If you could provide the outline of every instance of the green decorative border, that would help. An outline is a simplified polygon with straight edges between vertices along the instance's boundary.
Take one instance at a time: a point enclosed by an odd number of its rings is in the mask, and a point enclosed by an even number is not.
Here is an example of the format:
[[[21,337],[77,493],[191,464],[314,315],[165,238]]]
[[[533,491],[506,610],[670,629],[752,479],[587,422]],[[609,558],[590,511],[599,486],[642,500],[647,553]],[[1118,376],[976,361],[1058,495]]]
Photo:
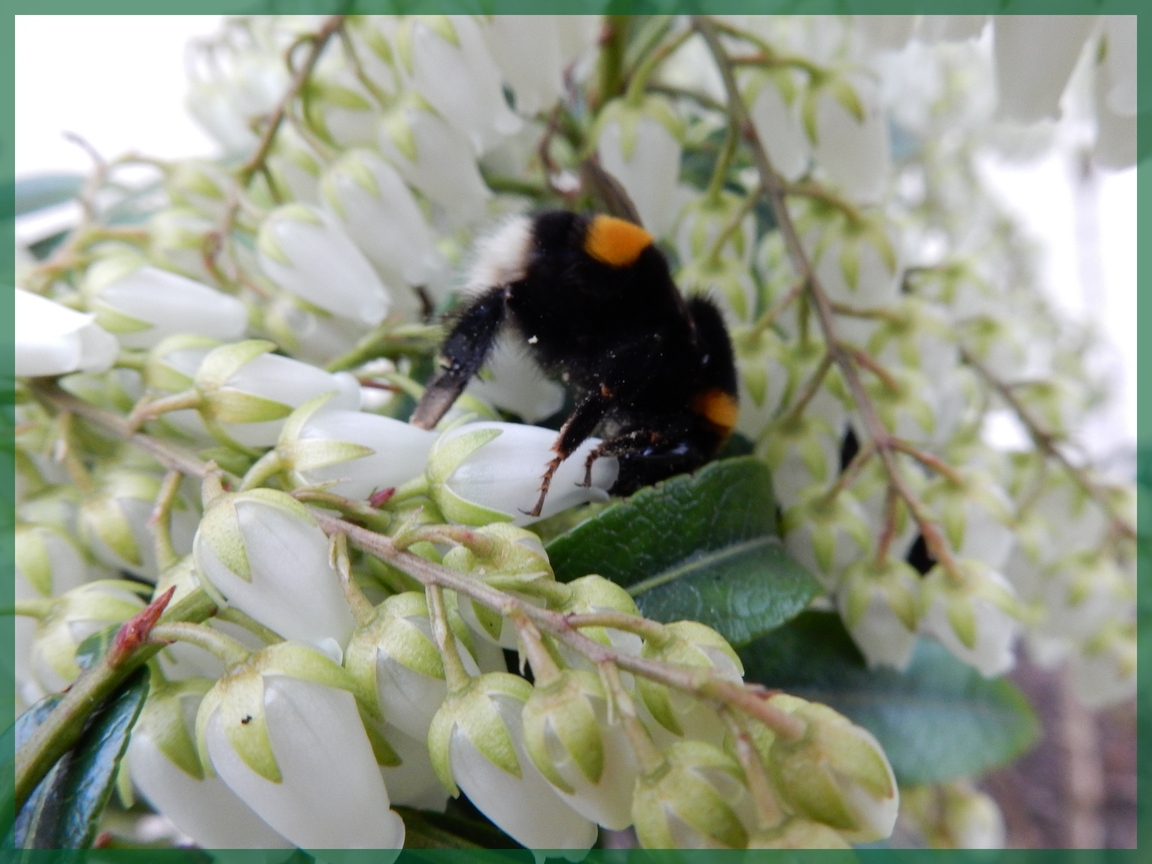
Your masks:
[[[1137,14],[1142,5],[1134,0],[947,0],[933,3],[904,0],[590,0],[335,0],[238,0],[234,2],[173,0],[162,7],[166,14],[207,14],[456,12],[490,14],[599,14],[722,13],[891,14],[895,13],[972,14]],[[595,850],[584,860],[592,864],[718,864],[757,861],[829,862],[934,861],[1067,864],[1141,861],[1135,851],[1060,851],[952,852],[861,850],[855,854],[823,852],[619,852]],[[1,304],[0,391],[5,422],[0,431],[6,438],[0,450],[0,515],[5,521],[0,572],[0,597],[13,597],[12,519],[14,479],[11,400],[13,309],[10,302]],[[46,852],[21,853],[18,860],[32,862],[106,861],[139,864],[196,864],[213,860],[230,864],[263,864],[283,860],[258,851],[224,852],[94,850],[76,853]],[[0,57],[11,58],[0,69],[0,216],[11,231],[13,206],[14,124],[14,19],[6,20],[0,47]],[[1139,740],[1143,751],[1152,734],[1151,639],[1146,631],[1152,619],[1152,589],[1149,585],[1148,554],[1140,555],[1140,635]],[[4,4],[11,14],[156,14],[161,8],[152,0],[104,0],[96,4],[67,0],[21,0]],[[1146,160],[1152,145],[1152,110],[1148,110],[1149,95],[1143,95],[1139,117],[1138,248],[1152,244],[1152,175]],[[398,862],[476,862],[480,864],[529,864],[534,860],[528,852],[437,852],[403,852]],[[10,725],[14,710],[12,673],[13,619],[0,615],[0,728]],[[1152,476],[1152,403],[1137,404],[1140,478]],[[385,851],[319,853],[318,858],[338,864],[389,862],[392,854]],[[1140,40],[1139,81],[1141,94],[1152,93],[1152,37],[1145,33]],[[12,752],[0,754],[0,807],[10,807]],[[0,243],[0,271],[10,283],[13,270],[13,243]],[[1140,508],[1141,552],[1150,541],[1143,528],[1152,528],[1152,507]],[[1149,838],[1147,794],[1138,804],[1140,839]],[[1144,757],[1138,771],[1139,785],[1152,790],[1151,762]],[[1149,305],[1137,308],[1137,327],[1151,314]],[[1141,273],[1137,286],[1152,289],[1152,279]],[[1137,364],[1138,376],[1148,363],[1142,351]],[[298,852],[291,860],[303,864],[310,859]],[[0,861],[11,860],[0,850]]]

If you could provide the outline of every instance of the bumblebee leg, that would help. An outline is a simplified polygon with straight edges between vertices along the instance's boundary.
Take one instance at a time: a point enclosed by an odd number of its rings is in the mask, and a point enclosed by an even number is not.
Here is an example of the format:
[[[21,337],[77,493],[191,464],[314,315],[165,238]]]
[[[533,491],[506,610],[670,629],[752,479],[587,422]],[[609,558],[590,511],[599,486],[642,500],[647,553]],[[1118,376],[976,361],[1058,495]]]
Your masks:
[[[605,456],[613,456],[619,453],[630,452],[636,449],[638,444],[651,442],[653,433],[647,430],[642,429],[630,432],[607,441],[603,442],[591,451],[585,461],[585,477],[582,485],[589,488],[592,484],[592,469],[596,460]]]
[[[493,346],[506,317],[507,287],[498,287],[480,295],[458,318],[443,345],[441,353],[442,370],[428,385],[410,420],[413,425],[427,429],[433,428],[450,408],[485,361]]]
[[[559,467],[590,435],[603,418],[611,402],[611,396],[602,391],[590,394],[578,405],[562,426],[552,449],[557,455],[549,463],[541,482],[539,498],[534,508],[526,515],[539,516],[548,492],[552,478]]]

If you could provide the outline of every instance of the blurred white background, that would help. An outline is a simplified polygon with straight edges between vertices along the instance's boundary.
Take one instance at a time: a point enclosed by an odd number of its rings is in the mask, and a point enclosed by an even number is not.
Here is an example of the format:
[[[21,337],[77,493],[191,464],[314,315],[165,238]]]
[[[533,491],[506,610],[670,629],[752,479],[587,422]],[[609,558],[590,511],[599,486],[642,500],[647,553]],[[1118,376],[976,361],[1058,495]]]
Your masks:
[[[214,154],[215,145],[185,111],[184,44],[191,38],[212,33],[219,27],[220,16],[17,16],[15,20],[15,176],[88,171],[92,162],[81,148],[62,137],[64,130],[80,134],[102,154],[113,157],[130,149],[163,158]],[[1075,183],[1076,167],[1068,156],[1056,153],[1036,162],[1020,165],[991,160],[984,166],[1002,198],[1044,250],[1043,279],[1056,301],[1070,317],[1096,319],[1117,351],[1108,365],[1118,379],[1116,405],[1089,430],[1088,448],[1099,457],[1116,452],[1136,439],[1136,171],[1094,172],[1091,184]],[[49,224],[74,218],[76,213],[58,207],[56,212],[17,223],[17,238],[42,237]]]

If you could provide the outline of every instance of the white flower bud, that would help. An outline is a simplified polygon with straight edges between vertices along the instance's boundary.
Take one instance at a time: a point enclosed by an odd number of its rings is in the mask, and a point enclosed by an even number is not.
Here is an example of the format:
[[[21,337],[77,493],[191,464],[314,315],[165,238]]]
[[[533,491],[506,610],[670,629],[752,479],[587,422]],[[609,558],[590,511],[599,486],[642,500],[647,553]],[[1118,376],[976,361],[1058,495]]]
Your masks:
[[[213,162],[201,160],[184,160],[175,164],[167,173],[164,186],[172,205],[193,210],[206,216],[215,224],[221,224],[227,205],[228,191],[233,180],[224,168]]]
[[[801,815],[832,827],[852,842],[871,842],[891,835],[898,811],[899,794],[892,768],[879,744],[871,733],[826,706],[778,693],[768,699],[771,705],[804,721],[807,727],[803,737],[794,742],[777,735],[771,746],[767,767],[777,790],[788,806]]]
[[[217,228],[212,222],[193,210],[187,208],[173,207],[156,212],[148,221],[151,256],[166,269],[174,270],[203,283],[211,282],[213,278],[205,264],[205,237]]]
[[[863,74],[850,73],[830,78],[827,86],[818,89],[811,97],[816,103],[806,110],[805,122],[812,143],[815,163],[826,175],[831,185],[851,200],[863,203],[877,203],[884,195],[890,167],[890,147],[887,118],[881,104],[879,88],[873,79]]]
[[[479,26],[475,20],[466,16],[426,16],[403,19],[396,33],[396,48],[403,67],[410,77],[412,85],[442,117],[466,135],[476,156],[480,156],[520,128],[520,121],[507,105],[501,84],[500,73],[486,47]]]
[[[730,330],[738,371],[738,401],[740,407],[736,430],[753,441],[758,441],[779,410],[787,390],[788,374],[785,364],[786,350],[782,339],[772,330],[749,327],[735,327]]]
[[[444,813],[450,795],[437,775],[428,750],[426,733],[418,740],[407,735],[389,724],[385,724],[384,735],[387,742],[400,760],[400,764],[392,766],[381,765],[380,769],[393,804]]]
[[[154,581],[160,573],[150,521],[160,487],[160,479],[157,475],[132,469],[114,469],[101,476],[98,490],[84,500],[79,511],[81,533],[89,549],[96,558],[111,567],[125,570],[141,578]],[[191,539],[199,520],[198,515],[186,501],[178,498],[171,513],[171,537],[176,554],[184,554],[191,550]]]
[[[841,211],[818,202],[805,202],[792,205],[797,226],[804,246],[815,266],[816,275],[831,300],[859,307],[890,306],[898,301],[902,271],[895,241],[896,235],[891,226],[879,218],[872,216],[849,217]],[[842,326],[865,324],[869,334],[875,325],[871,322],[859,322],[845,319],[840,322]]]
[[[483,422],[465,424],[443,434],[432,450],[427,470],[434,500],[448,519],[466,524],[487,524],[493,521],[509,521],[522,526],[585,502],[608,500],[607,491],[615,481],[618,468],[615,457],[597,459],[592,467],[592,486],[583,487],[585,458],[601,441],[595,438],[588,438],[555,472],[548,495],[539,516],[529,516],[526,511],[534,506],[539,495],[540,480],[554,454],[555,433],[544,428],[509,423]]]
[[[95,316],[77,312],[51,300],[18,288],[15,292],[14,373],[17,377],[53,376],[77,371],[102,372],[110,368],[119,354],[120,346],[116,338],[95,323]]]
[[[682,211],[675,234],[675,246],[681,261],[689,261],[709,254],[721,232],[727,228],[745,205],[744,197],[723,189],[714,199],[706,195],[694,198]],[[739,226],[727,239],[722,249],[745,264],[749,262],[754,251],[755,237],[754,218],[749,214],[744,217]]]
[[[185,103],[190,114],[200,125],[221,147],[226,154],[233,155],[245,154],[255,148],[259,140],[250,128],[236,96],[236,92],[229,81],[200,80],[190,83]]]
[[[993,30],[993,54],[999,99],[997,117],[1031,124],[1044,119],[1059,119],[1059,101],[1083,47],[1096,22],[1096,16],[1051,15],[1047,16],[995,16]]]
[[[745,785],[744,775],[737,761],[714,745],[699,741],[681,741],[673,744],[665,751],[666,762],[660,769],[639,778],[632,808],[636,831],[642,846],[652,849],[744,849],[754,821],[750,795]]]
[[[747,849],[851,849],[851,845],[836,831],[827,825],[798,816],[788,816],[779,824],[772,827],[760,829],[750,837],[747,845]]]
[[[555,681],[537,684],[523,709],[524,739],[526,749],[538,770],[551,784],[563,800],[584,817],[611,830],[622,830],[632,824],[632,797],[639,771],[639,766],[622,723],[609,724],[606,698],[599,678],[594,672],[563,670]]]
[[[640,615],[637,605],[626,589],[599,575],[591,574],[576,579],[566,584],[571,593],[564,602],[549,604],[552,609],[562,614],[593,614],[609,612],[636,616]],[[640,637],[634,633],[613,628],[587,627],[580,630],[581,634],[627,655],[639,656],[643,648],[643,643]],[[567,666],[595,671],[596,667],[589,659],[563,643],[557,643],[557,648]],[[626,686],[631,687],[632,675],[622,672],[621,676]]]
[[[89,267],[84,280],[84,291],[100,325],[116,335],[121,344],[128,348],[151,348],[168,336],[187,333],[228,341],[239,339],[247,327],[248,311],[242,302],[213,288],[180,275],[153,267],[134,255],[124,254],[105,258]]]
[[[284,352],[295,358],[317,366],[322,366],[344,354],[372,329],[371,325],[330,314],[286,293],[279,293],[263,306],[263,324],[269,335]]]
[[[491,195],[480,174],[468,139],[433,110],[418,94],[410,93],[401,97],[379,123],[378,140],[380,150],[402,175],[407,182],[445,210],[453,222],[458,225],[470,223],[481,216]]]
[[[370,150],[354,150],[346,153],[325,171],[323,182],[323,199],[336,215],[348,234],[390,286],[418,286],[426,284],[445,265],[435,246],[435,239],[409,189],[395,169]],[[414,312],[419,306],[414,292],[401,290],[400,304]]]
[[[787,180],[795,181],[806,173],[811,159],[811,145],[801,123],[799,108],[797,73],[787,68],[765,71],[757,71],[751,75],[743,92],[745,103],[749,105],[749,115],[759,140],[767,152],[776,171]]]
[[[564,389],[543,375],[535,362],[528,356],[522,344],[506,334],[499,337],[493,350],[488,356],[483,377],[474,377],[465,391],[485,403],[516,414],[528,423],[535,423],[557,413],[564,405]]]
[[[757,289],[753,276],[747,264],[731,254],[725,254],[716,257],[706,256],[690,260],[676,275],[675,279],[681,290],[690,295],[695,294],[708,295],[715,299],[730,324],[747,323],[754,317]]]
[[[310,129],[325,142],[340,149],[371,145],[379,117],[378,102],[375,96],[367,90],[347,61],[343,51],[327,51],[321,57],[314,72],[303,89],[302,94],[304,116]]]
[[[275,347],[272,343],[253,340],[219,347],[207,355],[196,372],[194,383],[202,398],[199,411],[205,422],[218,427],[226,437],[252,447],[270,446],[276,442],[287,416],[306,401],[322,394],[336,393],[326,407],[333,409],[357,410],[360,403],[359,383],[348,373],[328,373],[309,364],[267,352]]]
[[[372,623],[355,631],[345,653],[344,665],[365,691],[373,693],[387,722],[408,736],[419,741],[425,741],[433,718],[448,694],[442,659],[435,642],[425,596],[419,592],[406,592],[388,597],[379,607]],[[456,649],[469,675],[478,676],[480,672],[468,647],[471,637],[460,617],[451,609],[448,619],[455,635]]]
[[[872,547],[874,539],[871,535],[859,504],[851,490],[842,490],[834,497],[828,500],[826,487],[812,487],[803,493],[799,503],[785,510],[782,520],[782,529],[786,550],[801,563],[829,590],[835,590],[846,567],[864,556]]]
[[[301,504],[283,492],[260,488],[247,492],[223,495],[210,503],[194,539],[193,552],[199,572],[224,602],[234,606],[287,639],[305,640],[323,648],[325,652],[338,657],[353,632],[353,619],[340,584],[340,577],[329,561],[329,541]]]
[[[1121,625],[1111,625],[1089,640],[1074,654],[1070,662],[1070,669],[1075,690],[1086,707],[1096,710],[1123,703],[1135,697],[1137,690],[1137,643],[1134,628]]]
[[[398,486],[422,474],[437,434],[388,417],[363,412],[327,409],[326,404],[330,397],[322,396],[311,400],[293,413],[285,423],[276,450],[283,467],[290,472],[298,484],[304,486],[335,482],[326,488],[333,493],[357,500],[367,499],[374,493]]]
[[[981,560],[994,570],[1001,571],[1008,559],[1016,539],[1011,526],[1013,515],[1011,503],[1003,491],[987,473],[965,470],[962,474],[963,483],[958,486],[945,477],[940,477],[923,491],[922,498],[938,517],[946,538],[957,557]]]
[[[491,17],[481,31],[493,60],[499,68],[504,80],[514,93],[516,109],[521,115],[534,116],[550,109],[563,93],[563,68],[565,60],[561,53],[559,24],[556,16],[532,15],[499,15]]]
[[[823,417],[807,412],[796,418],[787,414],[779,420],[768,425],[761,434],[757,453],[764,458],[773,474],[773,489],[778,500],[785,509],[798,504],[806,491],[817,485],[822,487],[832,482],[839,468],[840,435]]]
[[[733,649],[721,635],[705,625],[692,621],[681,621],[665,625],[665,637],[660,641],[647,641],[640,656],[661,662],[712,670],[716,676],[739,683],[744,673],[742,663]],[[643,703],[658,723],[673,734],[692,740],[721,744],[727,732],[727,727],[711,705],[692,695],[640,677],[637,681]]]
[[[267,161],[268,168],[277,189],[285,198],[306,204],[315,205],[320,204],[320,181],[323,165],[321,158],[292,123],[284,123],[279,129]]]
[[[263,650],[225,675],[205,697],[197,717],[197,737],[202,758],[259,817],[297,846],[308,849],[400,849],[404,843],[404,823],[390,807],[390,799],[346,673],[327,657],[301,644],[282,643]]]
[[[142,610],[145,604],[138,595],[139,584],[118,580],[101,580],[82,585],[52,599],[46,616],[37,621],[30,657],[30,666],[37,682],[45,691],[53,693],[62,691],[74,681],[81,671],[75,657],[76,650],[86,638],[112,624],[121,624]]]
[[[17,596],[23,591],[27,592],[25,596],[38,596],[50,597],[64,592],[82,584],[90,578],[89,566],[82,552],[69,535],[50,525],[17,522],[14,534],[14,558]]]
[[[261,225],[258,242],[260,268],[266,276],[286,291],[332,314],[368,325],[375,325],[385,318],[392,302],[389,293],[369,262],[332,216],[308,205],[293,203],[276,208]]]
[[[597,152],[604,169],[621,183],[636,207],[643,226],[656,237],[666,236],[673,227],[678,208],[674,206],[680,166],[681,147],[680,143],[681,123],[668,101],[658,96],[649,96],[639,105],[635,106],[620,98],[606,105],[598,117]]]
[[[212,686],[208,680],[198,678],[154,686],[135,726],[125,758],[132,781],[153,808],[172,822],[177,829],[205,848],[282,849],[295,847],[260,818],[217,776],[206,776],[197,753],[194,738],[196,712],[204,695]]]
[[[597,838],[597,827],[562,800],[531,762],[524,745],[522,710],[533,689],[525,679],[503,673],[491,673],[474,680],[463,693],[451,696],[434,718],[428,741],[432,761],[442,782],[456,795],[462,790],[481,812],[516,841],[532,849],[588,850]]]
[[[885,665],[901,670],[907,668],[915,646],[918,621],[919,574],[904,561],[892,560],[879,564],[870,559],[864,559],[846,569],[837,594],[838,607],[845,624],[870,667]]]
[[[938,564],[924,578],[921,587],[921,632],[939,640],[953,655],[977,669],[985,678],[1000,675],[1011,669],[1015,661],[1013,645],[1020,628],[1017,597],[1011,586],[1001,574],[979,561],[962,559],[957,562],[962,581],[958,581]]]

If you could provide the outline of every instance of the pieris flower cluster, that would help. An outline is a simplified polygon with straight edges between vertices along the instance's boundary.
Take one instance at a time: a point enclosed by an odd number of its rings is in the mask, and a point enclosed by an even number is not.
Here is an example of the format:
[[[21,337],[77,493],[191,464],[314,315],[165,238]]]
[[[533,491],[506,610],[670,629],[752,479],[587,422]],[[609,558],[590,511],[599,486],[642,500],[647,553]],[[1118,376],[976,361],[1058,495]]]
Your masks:
[[[753,714],[725,697],[744,680],[740,658],[719,633],[694,621],[646,621],[625,589],[595,574],[559,583],[542,543],[609,500],[617,459],[585,460],[601,441],[591,437],[556,473],[540,516],[528,516],[554,445],[564,394],[507,341],[434,432],[406,422],[427,378],[469,251],[508,215],[546,206],[611,207],[614,187],[669,255],[682,291],[708,293],[724,311],[738,365],[740,411],[732,444],[771,468],[784,548],[817,579],[870,666],[908,667],[919,638],[934,639],[986,677],[1011,670],[1020,643],[1041,666],[1068,662],[1082,699],[1093,708],[1129,699],[1135,688],[1135,521],[1132,489],[1072,460],[1067,444],[1105,390],[1078,357],[1091,342],[1043,301],[1028,258],[972,168],[980,145],[1050,135],[1063,104],[1105,168],[1135,162],[1135,22],[1108,18],[726,18],[697,23],[677,18],[411,16],[241,19],[195,51],[188,106],[228,156],[163,166],[164,206],[130,229],[99,217],[25,274],[16,295],[17,693],[23,708],[75,681],[79,644],[175,586],[175,603],[206,594],[219,615],[172,632],[125,758],[134,788],[181,832],[205,847],[400,848],[412,828],[393,808],[440,811],[459,793],[517,843],[579,855],[605,830],[631,827],[649,848],[838,847],[888,837],[898,813],[896,777],[874,736],[824,705],[776,692]],[[994,805],[960,786],[936,820],[975,846],[1000,836]],[[1006,453],[986,432],[1008,416],[1032,436],[1031,448]],[[338,515],[378,538],[349,553],[332,526]],[[508,671],[513,650],[533,679]]]

